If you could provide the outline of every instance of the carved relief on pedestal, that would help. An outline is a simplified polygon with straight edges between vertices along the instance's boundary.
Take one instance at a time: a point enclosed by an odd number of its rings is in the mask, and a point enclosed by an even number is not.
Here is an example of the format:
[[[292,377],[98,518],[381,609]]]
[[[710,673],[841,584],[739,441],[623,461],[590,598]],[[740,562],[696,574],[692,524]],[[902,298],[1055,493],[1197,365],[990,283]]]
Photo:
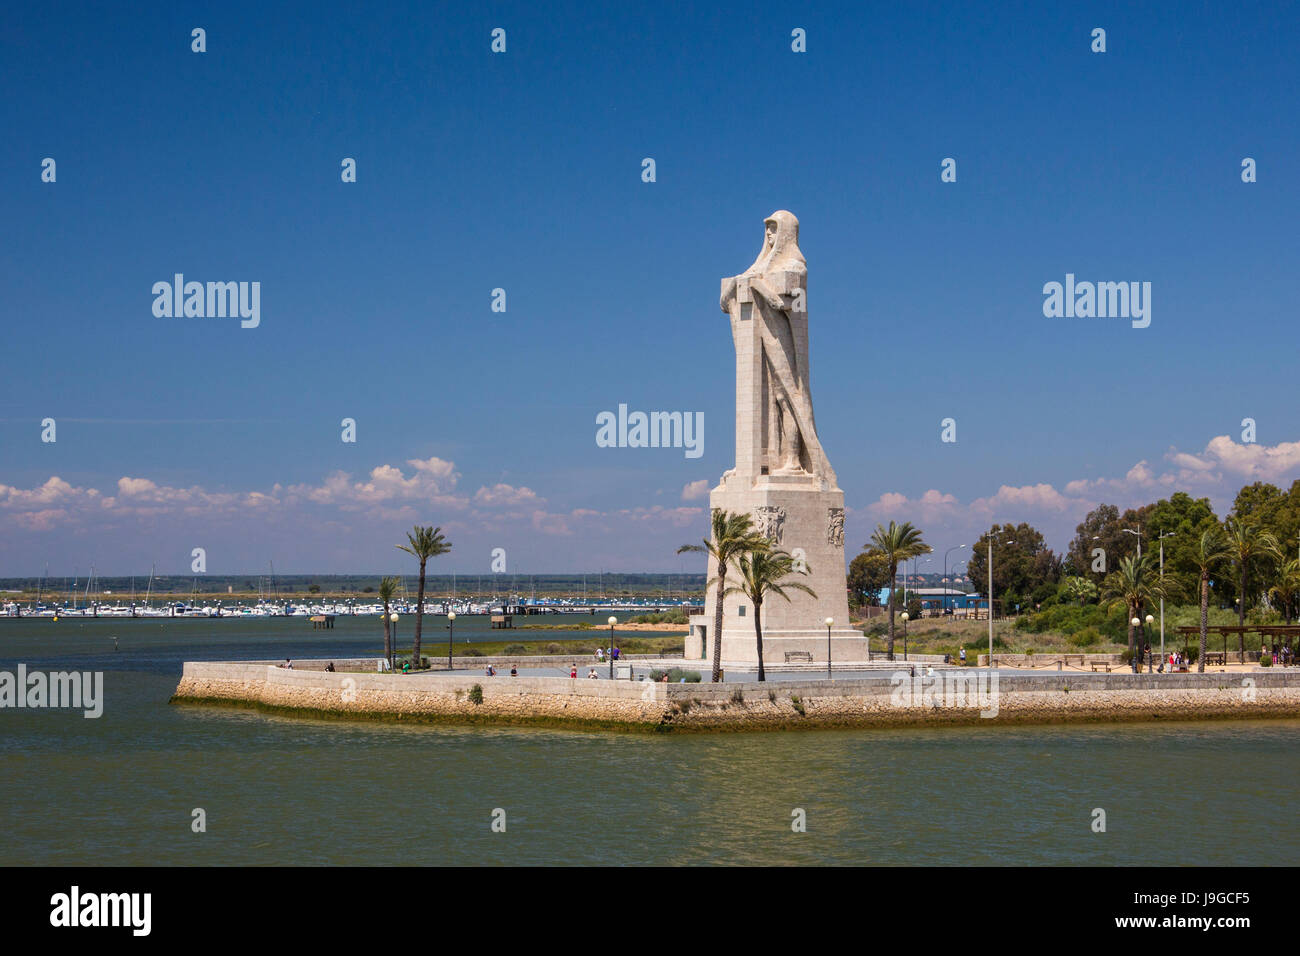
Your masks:
[[[785,509],[778,506],[761,506],[756,509],[754,525],[757,531],[763,536],[767,538],[775,545],[780,545],[782,540],[783,526],[786,515]]]
[[[844,522],[845,512],[843,508],[830,508],[827,535],[827,542],[834,547],[842,547],[844,540]]]

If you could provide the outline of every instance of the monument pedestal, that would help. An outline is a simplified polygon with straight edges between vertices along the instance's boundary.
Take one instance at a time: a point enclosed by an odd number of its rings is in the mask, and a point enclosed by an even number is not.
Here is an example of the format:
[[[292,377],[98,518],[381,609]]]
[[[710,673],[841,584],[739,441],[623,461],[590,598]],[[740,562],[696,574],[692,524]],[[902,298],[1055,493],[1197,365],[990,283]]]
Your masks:
[[[749,480],[730,472],[710,494],[710,508],[753,515],[755,527],[807,569],[805,574],[793,574],[789,580],[805,584],[815,592],[816,598],[791,587],[788,602],[776,594],[766,596],[761,611],[765,663],[785,663],[787,652],[807,652],[816,663],[827,660],[827,617],[835,619],[830,631],[832,661],[862,661],[868,659],[867,642],[862,632],[849,626],[843,535],[844,521],[844,495],[840,489],[827,487],[826,480],[810,475],[765,475]],[[752,603],[742,594],[727,595],[723,602],[722,659],[731,662],[758,662]],[[707,589],[704,615],[691,618],[692,630],[686,652],[711,661],[715,598],[715,586]],[[716,563],[709,559],[708,579],[717,577]],[[738,583],[735,568],[728,570],[728,584]]]

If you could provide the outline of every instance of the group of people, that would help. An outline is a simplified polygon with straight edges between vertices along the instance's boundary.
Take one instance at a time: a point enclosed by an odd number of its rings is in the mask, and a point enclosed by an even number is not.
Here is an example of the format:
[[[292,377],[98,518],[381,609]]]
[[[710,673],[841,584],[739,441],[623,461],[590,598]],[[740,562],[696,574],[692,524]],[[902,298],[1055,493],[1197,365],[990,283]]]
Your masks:
[[[596,651],[596,659],[602,663],[612,658],[616,662],[619,658],[619,647],[605,648],[598,647]]]
[[[1272,663],[1275,665],[1286,666],[1291,666],[1294,662],[1294,656],[1291,648],[1289,644],[1284,644],[1280,646],[1275,643],[1270,650],[1266,647],[1262,648],[1262,656],[1271,654]]]
[[[489,662],[485,670],[485,676],[492,677],[497,676],[497,672],[493,664]],[[510,669],[510,677],[517,677],[518,674],[517,668],[513,663]]]

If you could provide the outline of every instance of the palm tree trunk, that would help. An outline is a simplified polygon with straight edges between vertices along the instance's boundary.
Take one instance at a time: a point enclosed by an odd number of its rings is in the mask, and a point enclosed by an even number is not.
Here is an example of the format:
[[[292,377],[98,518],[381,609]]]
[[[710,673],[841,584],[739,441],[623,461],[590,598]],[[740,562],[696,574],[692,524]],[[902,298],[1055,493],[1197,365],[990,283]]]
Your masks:
[[[426,579],[426,560],[422,558],[420,562],[416,618],[413,643],[412,670],[418,669],[420,664],[422,621]]]
[[[390,613],[388,603],[385,601],[383,614],[384,636],[384,650],[385,658],[391,665],[392,655],[392,648],[390,634]]]
[[[1207,572],[1202,572],[1200,584],[1200,624],[1198,666],[1198,673],[1203,673],[1205,669],[1205,661],[1207,650],[1208,608],[1208,576]]]
[[[889,621],[887,647],[887,660],[894,661],[895,630],[895,607],[897,562],[891,562],[889,609]]]
[[[754,609],[754,624],[756,640],[758,660],[758,673],[757,680],[761,682],[765,680],[765,673],[763,657],[763,649],[762,632],[760,619],[761,615],[761,602],[755,604]]]
[[[717,683],[721,678],[721,635],[723,619],[723,606],[725,586],[725,576],[723,564],[719,563],[719,567],[715,603],[713,646],[714,650],[713,657],[711,681]]]
[[[1135,649],[1135,630],[1131,622],[1136,613],[1134,607],[1130,604],[1128,608],[1129,615],[1129,619],[1127,623],[1128,645],[1130,656],[1130,664],[1135,673],[1139,670]]]
[[[1247,561],[1243,558],[1242,563],[1239,594],[1238,623],[1238,627],[1244,627],[1244,619],[1246,608]],[[1244,631],[1239,631],[1239,649],[1241,653],[1241,660],[1244,661]]]

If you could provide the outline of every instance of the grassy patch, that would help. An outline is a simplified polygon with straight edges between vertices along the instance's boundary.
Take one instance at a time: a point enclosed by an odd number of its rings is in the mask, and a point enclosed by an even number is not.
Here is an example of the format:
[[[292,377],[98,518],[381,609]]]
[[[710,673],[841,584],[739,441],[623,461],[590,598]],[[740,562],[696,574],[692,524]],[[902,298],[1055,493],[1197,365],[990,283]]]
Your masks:
[[[457,644],[454,650],[455,656],[487,656],[500,657],[519,656],[568,655],[595,656],[597,642],[589,638],[557,641],[544,639],[532,640],[516,638],[508,641],[475,642],[471,645]],[[620,652],[630,654],[660,654],[664,655],[681,654],[684,650],[684,639],[681,635],[671,636],[641,636],[618,641]],[[410,647],[396,652],[410,657]],[[445,642],[443,648],[443,659],[445,664]],[[422,649],[429,650],[427,643]],[[382,649],[376,653],[382,655]]]

